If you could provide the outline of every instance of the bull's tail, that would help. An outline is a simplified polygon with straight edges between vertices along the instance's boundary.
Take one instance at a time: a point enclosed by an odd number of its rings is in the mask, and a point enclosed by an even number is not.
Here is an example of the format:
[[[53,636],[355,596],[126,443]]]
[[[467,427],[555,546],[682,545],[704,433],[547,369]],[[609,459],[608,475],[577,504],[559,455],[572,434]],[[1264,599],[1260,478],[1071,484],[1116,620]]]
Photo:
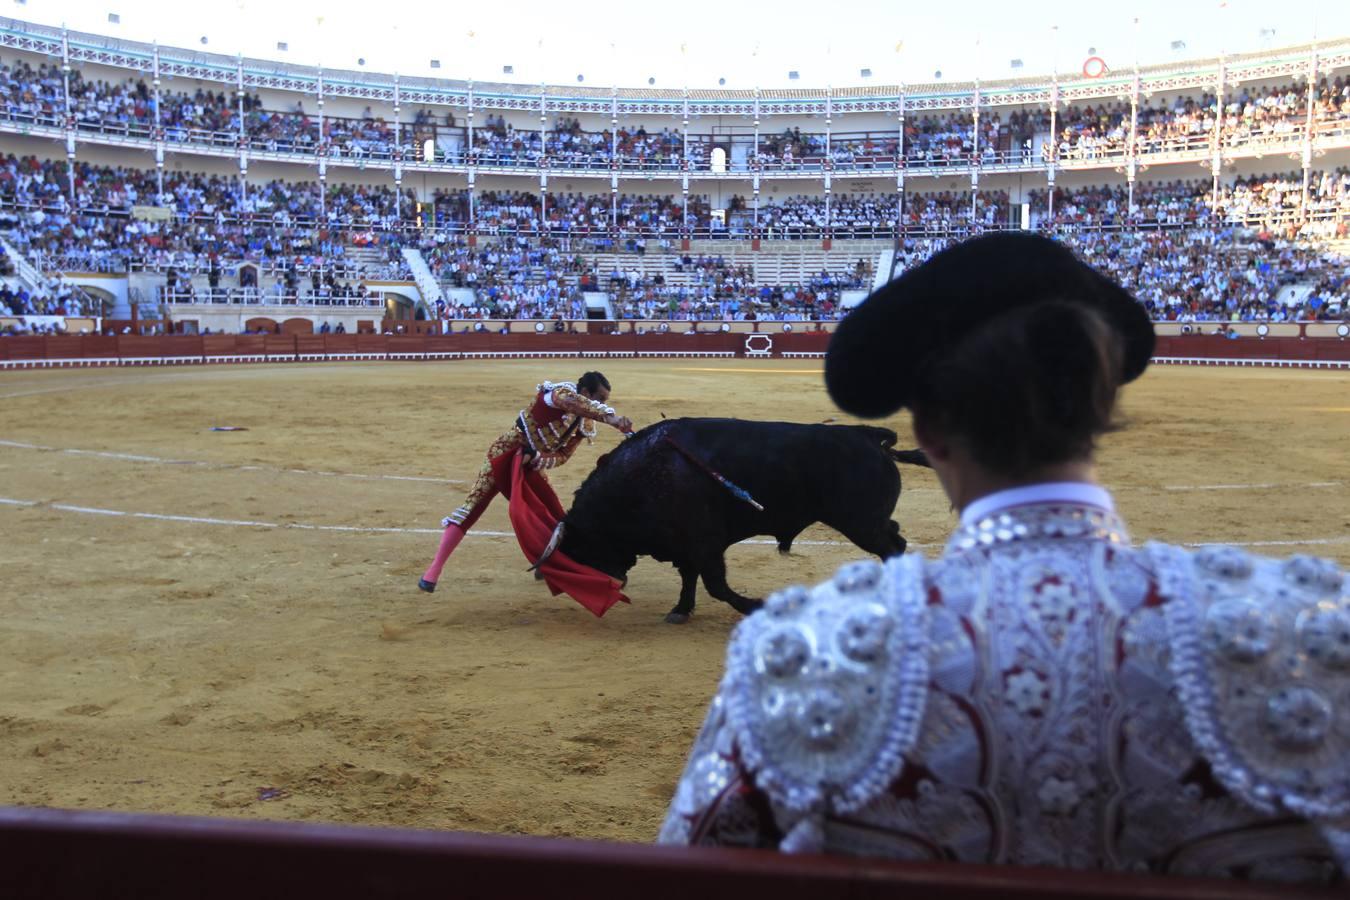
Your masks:
[[[898,450],[890,449],[889,451],[895,462],[925,467],[932,468],[931,463],[923,450],[919,449],[907,450]]]
[[[863,425],[853,425],[854,429],[880,444],[882,448],[889,450],[894,447],[898,440],[898,434],[893,430],[877,426]]]
[[[905,450],[898,450],[894,449],[898,439],[897,433],[893,430],[877,426],[857,425],[854,428],[862,432],[875,441],[888,453],[895,462],[931,468],[931,464],[926,455],[921,449]]]

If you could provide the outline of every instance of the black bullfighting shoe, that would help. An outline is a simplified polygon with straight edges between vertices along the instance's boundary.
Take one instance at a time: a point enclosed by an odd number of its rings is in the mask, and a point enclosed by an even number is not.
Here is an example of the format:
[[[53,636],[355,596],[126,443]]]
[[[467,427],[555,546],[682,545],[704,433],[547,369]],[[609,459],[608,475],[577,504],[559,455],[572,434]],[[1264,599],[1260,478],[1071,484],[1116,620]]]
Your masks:
[[[428,593],[432,593],[436,590],[437,583],[421,578],[418,583],[418,588],[422,591]]]

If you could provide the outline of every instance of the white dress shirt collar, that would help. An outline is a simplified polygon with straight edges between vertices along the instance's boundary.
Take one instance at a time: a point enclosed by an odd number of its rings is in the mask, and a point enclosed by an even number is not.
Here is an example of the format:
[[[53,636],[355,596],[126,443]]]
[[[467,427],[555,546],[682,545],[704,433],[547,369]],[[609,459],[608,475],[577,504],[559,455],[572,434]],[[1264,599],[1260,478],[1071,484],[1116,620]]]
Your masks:
[[[962,526],[969,526],[989,516],[1013,507],[1044,504],[1067,504],[1092,506],[1114,514],[1115,509],[1112,497],[1106,489],[1098,485],[1085,482],[1046,482],[998,491],[979,498],[969,504],[962,510],[960,520]]]

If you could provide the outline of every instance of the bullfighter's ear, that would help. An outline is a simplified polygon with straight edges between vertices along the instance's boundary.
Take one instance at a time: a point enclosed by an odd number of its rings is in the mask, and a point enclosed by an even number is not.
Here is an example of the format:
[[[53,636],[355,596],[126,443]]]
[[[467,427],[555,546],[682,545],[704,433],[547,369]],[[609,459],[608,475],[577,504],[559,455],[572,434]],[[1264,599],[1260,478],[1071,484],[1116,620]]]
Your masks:
[[[952,455],[952,448],[950,442],[942,435],[926,424],[922,424],[916,420],[913,427],[916,440],[925,454],[931,460],[942,462],[948,461]]]

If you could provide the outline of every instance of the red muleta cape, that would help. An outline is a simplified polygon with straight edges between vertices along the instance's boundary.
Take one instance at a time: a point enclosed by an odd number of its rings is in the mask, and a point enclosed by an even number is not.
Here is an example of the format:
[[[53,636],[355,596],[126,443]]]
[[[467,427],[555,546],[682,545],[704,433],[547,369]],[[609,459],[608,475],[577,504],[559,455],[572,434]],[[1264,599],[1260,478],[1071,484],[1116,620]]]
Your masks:
[[[527,467],[525,454],[517,450],[493,460],[494,477],[509,501],[509,518],[520,546],[531,565],[542,555],[565,512],[553,489],[542,473]],[[621,591],[622,583],[603,572],[582,564],[556,550],[539,569],[552,595],[566,593],[598,618],[618,601],[631,602]]]

